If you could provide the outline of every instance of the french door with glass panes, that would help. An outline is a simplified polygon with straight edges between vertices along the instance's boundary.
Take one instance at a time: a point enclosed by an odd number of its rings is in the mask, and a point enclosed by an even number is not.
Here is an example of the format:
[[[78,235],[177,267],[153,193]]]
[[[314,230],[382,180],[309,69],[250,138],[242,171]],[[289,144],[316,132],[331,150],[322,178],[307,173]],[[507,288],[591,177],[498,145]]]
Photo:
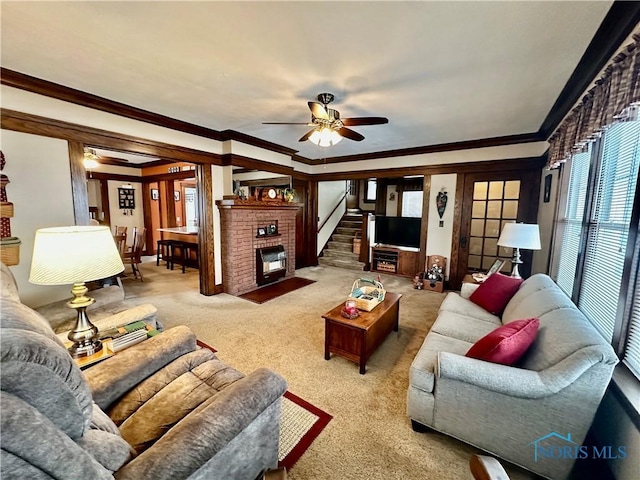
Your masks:
[[[510,222],[536,223],[540,182],[540,173],[533,171],[522,172],[502,172],[465,175],[458,255],[458,264],[457,275],[460,282],[466,273],[475,272],[486,272],[498,258],[506,261],[501,272],[511,273],[512,248],[498,247],[497,242],[504,225]],[[524,264],[520,266],[520,273],[525,277],[530,276],[532,251],[521,251]]]

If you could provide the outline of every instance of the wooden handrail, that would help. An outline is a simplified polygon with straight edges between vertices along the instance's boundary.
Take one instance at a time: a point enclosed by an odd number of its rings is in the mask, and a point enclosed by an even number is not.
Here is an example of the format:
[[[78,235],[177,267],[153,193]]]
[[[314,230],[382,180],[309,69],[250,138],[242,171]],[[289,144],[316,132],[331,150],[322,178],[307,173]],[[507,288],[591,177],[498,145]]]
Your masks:
[[[344,194],[341,198],[337,203],[331,212],[324,220],[320,225],[317,230],[317,232],[320,232],[329,219],[330,219],[347,195],[347,194],[346,190]]]

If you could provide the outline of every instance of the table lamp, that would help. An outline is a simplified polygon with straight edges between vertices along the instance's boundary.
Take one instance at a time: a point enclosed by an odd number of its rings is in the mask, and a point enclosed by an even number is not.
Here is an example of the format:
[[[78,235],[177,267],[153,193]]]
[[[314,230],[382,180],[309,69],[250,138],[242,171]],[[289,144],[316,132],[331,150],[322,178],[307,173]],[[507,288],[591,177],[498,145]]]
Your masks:
[[[76,358],[89,356],[101,350],[103,344],[97,339],[98,329],[90,321],[86,313],[86,308],[94,303],[95,299],[87,296],[88,289],[84,283],[117,275],[125,269],[109,228],[105,226],[70,226],[39,229],[36,232],[29,281],[34,284],[43,285],[59,285],[74,284],[71,292],[74,296],[66,305],[77,310],[77,322],[67,337],[74,344],[68,349],[72,357]]]
[[[539,226],[536,224],[514,223],[505,224],[497,243],[498,246],[513,248],[513,256],[512,263],[513,267],[511,276],[515,278],[521,278],[519,271],[519,265],[523,263],[520,256],[520,249],[537,250],[541,249],[539,230]]]

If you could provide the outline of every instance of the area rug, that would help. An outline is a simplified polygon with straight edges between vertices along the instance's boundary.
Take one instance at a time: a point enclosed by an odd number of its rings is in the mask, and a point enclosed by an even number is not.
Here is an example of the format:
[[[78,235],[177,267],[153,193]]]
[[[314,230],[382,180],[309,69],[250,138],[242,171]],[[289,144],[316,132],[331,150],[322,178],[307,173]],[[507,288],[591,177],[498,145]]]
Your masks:
[[[261,304],[285,294],[295,290],[299,289],[315,282],[316,281],[300,277],[293,277],[268,285],[238,296],[254,303]]]
[[[333,417],[329,414],[290,392],[286,390],[281,405],[281,416],[278,459],[278,467],[285,467],[288,471],[294,465],[328,424]],[[197,339],[197,346],[208,349],[216,353],[216,349]]]
[[[289,470],[309,447],[331,420],[332,416],[288,391],[286,391],[282,402],[281,425],[279,444],[279,466]]]

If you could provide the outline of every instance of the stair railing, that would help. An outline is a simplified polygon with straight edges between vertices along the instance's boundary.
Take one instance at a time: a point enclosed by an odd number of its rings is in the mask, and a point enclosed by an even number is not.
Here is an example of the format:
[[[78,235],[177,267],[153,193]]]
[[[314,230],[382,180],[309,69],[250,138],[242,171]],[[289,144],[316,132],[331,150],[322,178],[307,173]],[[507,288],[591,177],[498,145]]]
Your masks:
[[[345,192],[344,194],[337,203],[334,207],[331,212],[320,224],[316,232],[320,232],[327,222],[333,215],[338,208],[346,198],[348,192]],[[345,207],[345,212],[346,210],[346,205]]]

